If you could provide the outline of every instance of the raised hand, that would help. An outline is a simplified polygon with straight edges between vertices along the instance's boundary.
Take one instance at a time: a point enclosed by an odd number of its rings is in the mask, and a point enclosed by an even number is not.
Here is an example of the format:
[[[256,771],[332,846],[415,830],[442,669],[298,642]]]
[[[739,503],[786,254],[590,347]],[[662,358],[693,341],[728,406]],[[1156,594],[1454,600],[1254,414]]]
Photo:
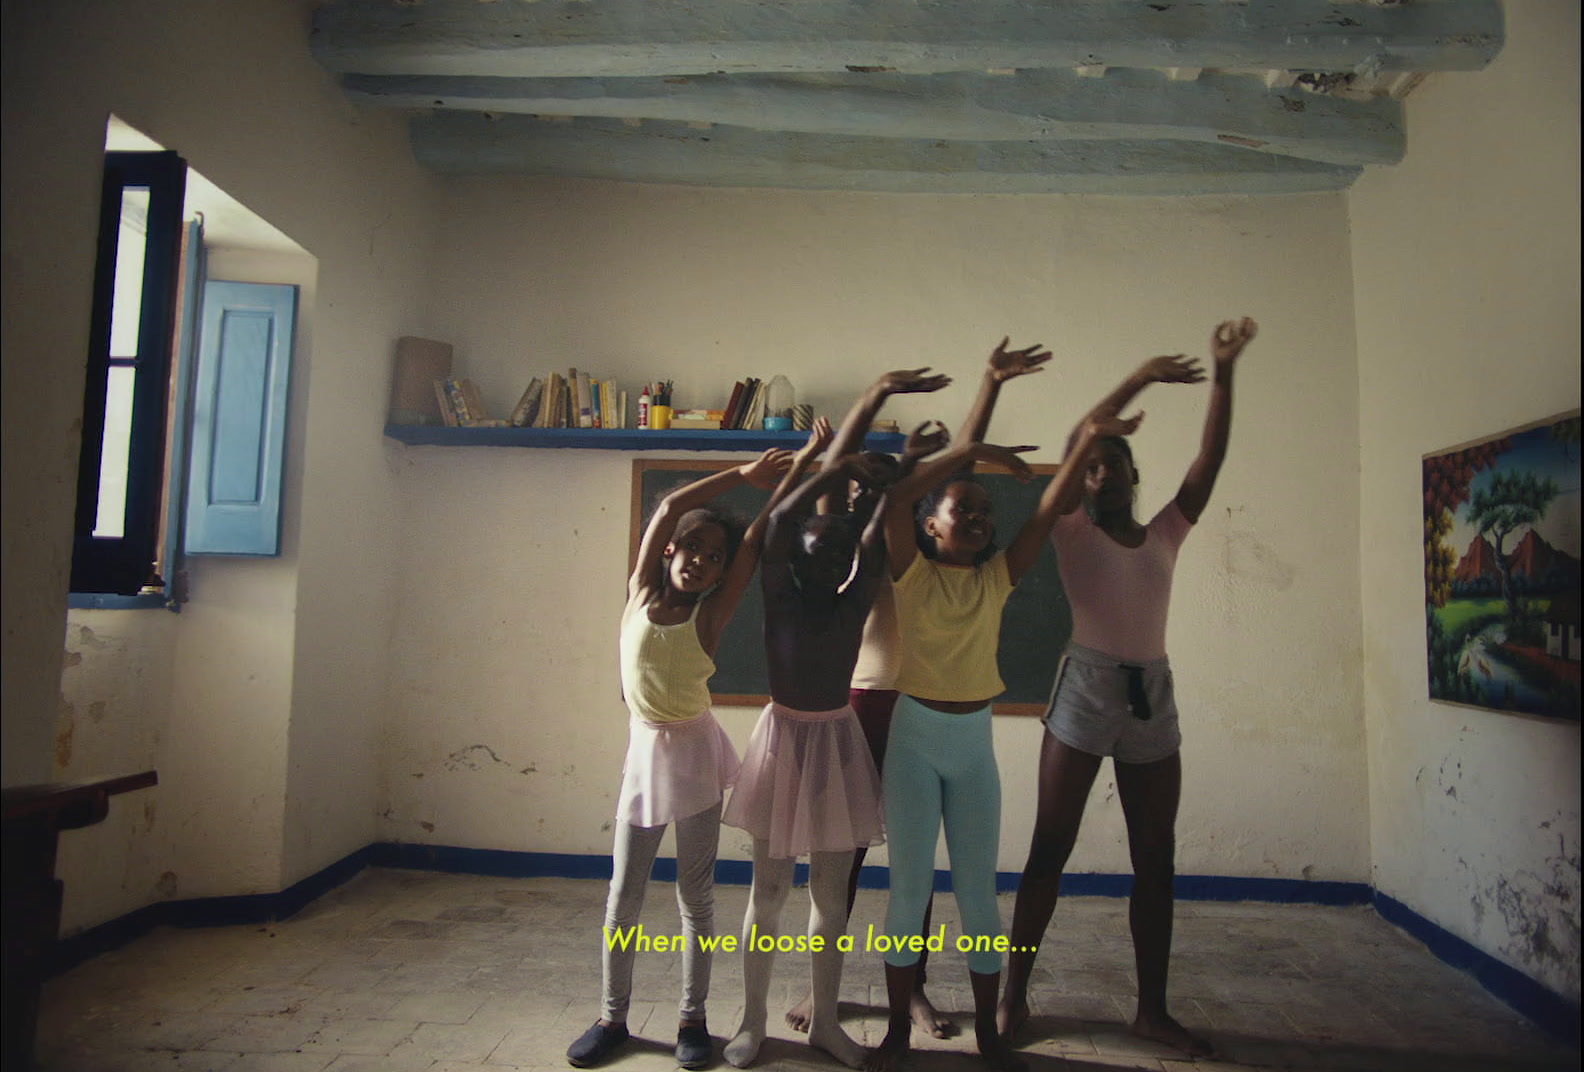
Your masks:
[[[1027,482],[1033,477],[1032,469],[1019,455],[1039,448],[1033,445],[1003,446],[978,442],[974,447],[973,454],[975,460],[999,465],[1005,468],[1020,482]]]
[[[1217,367],[1231,366],[1235,362],[1246,346],[1257,335],[1257,324],[1252,318],[1244,317],[1239,320],[1229,320],[1221,322],[1211,335],[1211,352]]]
[[[930,372],[928,366],[916,369],[891,371],[883,375],[878,382],[878,386],[887,394],[912,393],[927,393],[937,391],[951,384],[951,378],[943,374],[925,375]]]
[[[1022,349],[1008,350],[1009,337],[1005,337],[988,358],[989,372],[998,384],[1022,375],[1043,371],[1043,367],[1054,355],[1039,344]]]
[[[830,422],[825,416],[815,417],[811,425],[809,438],[803,447],[799,449],[798,454],[810,459],[816,457],[829,447],[834,435]]]
[[[1137,430],[1144,418],[1143,410],[1128,418],[1121,418],[1116,409],[1108,406],[1102,406],[1092,413],[1085,422],[1084,431],[1092,440],[1109,436],[1129,436]]]
[[[925,457],[945,448],[950,444],[950,434],[944,425],[936,420],[927,420],[918,425],[908,436],[903,447],[903,455],[915,459]]]
[[[1151,383],[1185,383],[1190,384],[1202,382],[1206,376],[1198,360],[1181,354],[1149,358],[1141,367],[1140,372]]]
[[[791,468],[793,461],[793,452],[785,449],[773,448],[765,451],[756,459],[739,467],[740,474],[750,485],[763,490],[773,490],[777,485],[781,477]]]

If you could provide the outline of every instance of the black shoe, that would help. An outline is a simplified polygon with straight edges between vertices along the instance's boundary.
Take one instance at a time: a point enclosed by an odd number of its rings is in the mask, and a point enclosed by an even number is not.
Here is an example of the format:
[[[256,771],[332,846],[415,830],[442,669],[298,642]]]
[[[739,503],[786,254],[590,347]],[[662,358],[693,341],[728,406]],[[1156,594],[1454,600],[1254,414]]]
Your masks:
[[[625,1024],[607,1025],[597,1021],[568,1047],[566,1056],[570,1065],[581,1068],[591,1067],[601,1063],[620,1045],[630,1037]]]
[[[684,1025],[679,1028],[675,1056],[678,1063],[683,1069],[694,1070],[706,1068],[713,1062],[713,1040],[704,1024]]]

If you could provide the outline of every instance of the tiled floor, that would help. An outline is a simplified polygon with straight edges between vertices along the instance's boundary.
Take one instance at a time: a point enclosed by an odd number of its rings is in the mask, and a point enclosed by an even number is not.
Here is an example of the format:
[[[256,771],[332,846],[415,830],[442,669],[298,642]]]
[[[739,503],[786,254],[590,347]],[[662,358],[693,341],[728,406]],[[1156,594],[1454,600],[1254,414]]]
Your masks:
[[[39,1030],[40,1066],[48,1072],[322,1072],[395,1072],[565,1068],[564,1049],[597,1015],[603,882],[558,879],[508,879],[371,869],[286,922],[264,926],[158,931],[55,979],[47,986]],[[1550,1040],[1368,909],[1189,902],[1178,906],[1171,999],[1178,1018],[1208,1034],[1222,1051],[1219,1060],[1188,1062],[1125,1033],[1134,991],[1124,900],[1070,897],[1062,902],[1036,971],[1033,1018],[1024,1041],[1031,1069],[1198,1069],[1578,1069],[1580,1053]],[[608,1067],[628,1072],[673,1069],[678,956],[640,954],[630,1026],[638,1037]],[[848,959],[841,1012],[848,1032],[870,1046],[884,1033],[882,962],[860,944]],[[716,956],[710,1027],[718,1038],[734,1028],[742,992],[738,957]],[[783,1070],[837,1067],[776,1021],[758,1067]],[[931,959],[931,996],[967,1026],[966,970],[959,954]],[[911,1070],[981,1069],[966,1037],[936,1043],[915,1037]],[[643,916],[649,933],[677,932],[673,886],[654,883]],[[788,954],[777,963],[778,1006],[801,995],[807,980],[807,958]],[[736,929],[746,904],[745,887],[720,888],[716,916],[722,933]],[[862,890],[850,931],[859,936],[884,913],[884,893]],[[955,904],[938,896],[935,920],[957,934]],[[801,931],[807,897],[795,890],[787,921]]]

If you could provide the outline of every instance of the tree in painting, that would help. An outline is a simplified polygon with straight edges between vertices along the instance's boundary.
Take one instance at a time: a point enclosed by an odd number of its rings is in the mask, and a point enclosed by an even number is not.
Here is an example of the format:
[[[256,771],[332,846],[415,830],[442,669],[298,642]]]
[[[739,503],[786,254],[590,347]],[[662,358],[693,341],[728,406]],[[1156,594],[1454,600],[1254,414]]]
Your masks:
[[[1580,650],[1579,633],[1580,534],[1579,417],[1570,415],[1423,459],[1423,525],[1427,660],[1430,698],[1503,710],[1575,719],[1579,717]]]
[[[1543,518],[1550,503],[1557,497],[1557,485],[1549,479],[1538,477],[1533,472],[1499,473],[1494,476],[1488,489],[1475,492],[1470,503],[1470,520],[1483,536],[1493,533],[1496,564],[1500,572],[1502,597],[1507,601],[1509,622],[1516,623],[1523,616],[1520,601],[1513,584],[1513,562],[1504,547],[1509,535],[1522,526],[1531,526]]]

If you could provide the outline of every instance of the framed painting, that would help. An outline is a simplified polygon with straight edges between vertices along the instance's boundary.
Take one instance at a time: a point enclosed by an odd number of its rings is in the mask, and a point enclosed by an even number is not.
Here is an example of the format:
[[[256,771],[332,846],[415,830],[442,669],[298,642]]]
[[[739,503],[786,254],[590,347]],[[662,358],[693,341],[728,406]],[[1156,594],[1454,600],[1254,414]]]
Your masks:
[[[1575,411],[1424,456],[1422,466],[1428,688],[1430,699],[1506,712],[1578,721],[1580,717],[1580,413]]]

